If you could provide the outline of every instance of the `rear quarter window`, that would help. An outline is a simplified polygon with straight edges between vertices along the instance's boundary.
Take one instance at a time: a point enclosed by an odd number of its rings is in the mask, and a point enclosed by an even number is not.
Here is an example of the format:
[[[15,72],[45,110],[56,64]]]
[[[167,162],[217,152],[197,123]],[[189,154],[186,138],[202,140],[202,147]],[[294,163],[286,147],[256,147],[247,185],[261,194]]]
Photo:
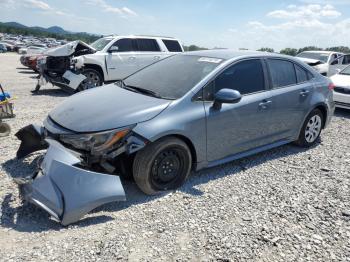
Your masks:
[[[293,63],[285,60],[277,59],[268,59],[267,61],[269,69],[272,85],[273,88],[278,88],[295,84],[297,83],[296,75]]]
[[[295,69],[297,80],[298,83],[302,83],[308,81],[310,79],[308,75],[308,72],[304,69],[296,64],[294,64],[295,68]]]
[[[165,39],[162,40],[165,45],[167,48],[169,52],[182,52],[182,50],[181,46],[178,41],[174,40],[163,40]]]
[[[152,52],[156,52],[160,51],[160,48],[156,40],[154,39],[137,39],[137,43],[138,49],[139,51]]]

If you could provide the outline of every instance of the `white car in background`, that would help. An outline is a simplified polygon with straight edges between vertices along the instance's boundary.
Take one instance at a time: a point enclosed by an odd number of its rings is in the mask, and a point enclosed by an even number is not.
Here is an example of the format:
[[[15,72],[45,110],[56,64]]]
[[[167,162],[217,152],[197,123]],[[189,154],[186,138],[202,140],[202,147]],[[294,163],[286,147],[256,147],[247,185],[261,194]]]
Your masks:
[[[80,41],[75,41],[59,47],[50,49],[45,53],[46,57],[41,59],[38,63],[40,68],[41,78],[36,88],[37,91],[47,82],[65,89],[67,87],[75,91],[79,91],[103,85],[103,83],[121,80],[147,66],[174,54],[179,53],[184,51],[182,46],[179,40],[171,37],[145,36],[108,36],[99,39],[90,45]]]
[[[302,61],[313,67],[313,68],[321,74],[328,77],[336,73],[333,69],[338,63],[339,62],[334,62],[339,58],[343,56],[344,56],[344,54],[339,52],[323,51],[306,51],[299,53],[296,57],[300,59]]]
[[[330,77],[330,78],[334,84],[335,87],[334,90],[333,98],[336,105],[336,107],[348,109],[350,109],[350,66],[347,66],[346,68],[341,71],[337,74]]]

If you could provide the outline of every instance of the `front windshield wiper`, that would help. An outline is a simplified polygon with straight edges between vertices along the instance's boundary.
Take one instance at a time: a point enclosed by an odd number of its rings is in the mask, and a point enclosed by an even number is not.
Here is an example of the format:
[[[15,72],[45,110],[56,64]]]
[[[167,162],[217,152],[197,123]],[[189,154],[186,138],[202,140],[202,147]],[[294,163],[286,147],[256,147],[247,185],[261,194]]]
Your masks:
[[[128,90],[131,91],[143,94],[157,98],[164,99],[174,100],[173,99],[173,98],[162,97],[162,96],[155,92],[150,90],[139,87],[134,86],[126,85],[124,81],[121,81],[121,85],[119,85],[120,87]]]

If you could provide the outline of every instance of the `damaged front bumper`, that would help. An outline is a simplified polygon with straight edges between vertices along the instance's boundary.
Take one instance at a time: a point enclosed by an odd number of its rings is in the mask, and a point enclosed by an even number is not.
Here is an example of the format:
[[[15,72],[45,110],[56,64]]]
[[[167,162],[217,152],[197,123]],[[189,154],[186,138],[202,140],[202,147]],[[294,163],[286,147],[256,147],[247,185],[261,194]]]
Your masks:
[[[81,161],[77,153],[66,148],[61,144],[55,140],[49,139],[45,139],[45,145],[48,149],[38,171],[32,177],[24,179],[23,178],[15,179],[15,182],[19,184],[22,197],[26,200],[38,206],[48,212],[54,220],[58,221],[63,225],[67,225],[77,221],[90,211],[101,205],[115,201],[125,201],[125,193],[121,182],[118,176],[94,172],[84,169],[80,167]],[[40,137],[40,132],[36,135]],[[28,149],[26,152],[33,151]],[[21,142],[27,141],[26,139]]]

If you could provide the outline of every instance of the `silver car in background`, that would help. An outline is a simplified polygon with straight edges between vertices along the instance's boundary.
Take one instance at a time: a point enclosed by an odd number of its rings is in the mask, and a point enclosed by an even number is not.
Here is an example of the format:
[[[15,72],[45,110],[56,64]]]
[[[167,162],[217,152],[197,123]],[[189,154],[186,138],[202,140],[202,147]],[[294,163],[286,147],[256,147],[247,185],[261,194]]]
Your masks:
[[[17,180],[22,186],[22,191],[25,198],[49,212],[51,216],[65,225],[75,222],[92,209],[107,202],[126,199],[118,174],[132,175],[137,185],[144,193],[152,195],[166,190],[177,189],[185,182],[190,172],[224,163],[292,142],[305,147],[310,147],[316,143],[323,128],[327,126],[334,112],[334,106],[331,81],[297,59],[287,56],[257,52],[239,52],[227,50],[211,50],[178,54],[151,65],[117,83],[90,90],[71,96],[49,113],[43,127],[30,125],[16,133],[22,143],[17,155],[21,158],[36,150],[49,148],[37,173],[28,179]]]

